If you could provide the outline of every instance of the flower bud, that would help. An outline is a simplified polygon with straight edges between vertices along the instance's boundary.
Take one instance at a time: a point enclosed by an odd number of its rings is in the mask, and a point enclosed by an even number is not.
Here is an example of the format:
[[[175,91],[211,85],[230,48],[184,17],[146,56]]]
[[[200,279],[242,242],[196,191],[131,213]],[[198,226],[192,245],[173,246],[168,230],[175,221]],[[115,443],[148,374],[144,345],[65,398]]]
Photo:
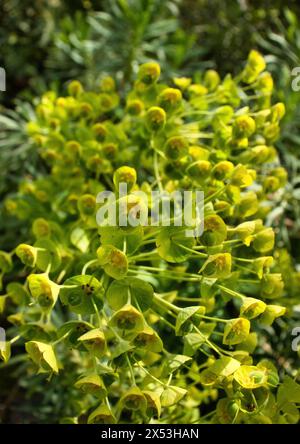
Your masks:
[[[155,83],[159,79],[160,75],[160,67],[158,63],[154,62],[143,63],[139,68],[138,75],[138,79],[145,84],[149,85]]]
[[[261,287],[260,285],[261,292],[261,296],[264,298],[269,299],[273,299],[281,297],[283,292],[284,284],[282,280],[282,277],[280,273],[270,273],[264,275],[261,281]]]
[[[106,341],[104,333],[99,329],[92,329],[81,336],[77,339],[80,343],[81,342],[84,346],[90,353],[98,358],[102,357],[105,353],[106,349]]]
[[[10,254],[3,251],[0,251],[0,275],[11,271],[13,267],[13,266]]]
[[[208,178],[209,177],[211,172],[212,166],[211,162],[210,162],[206,160],[200,160],[190,164],[186,170],[186,173],[189,175],[195,180],[199,182],[200,180],[200,182]]]
[[[145,328],[136,335],[133,341],[135,346],[144,350],[150,351],[158,353],[162,351],[163,347],[163,344],[160,338],[156,332],[151,328],[147,326]]]
[[[204,84],[207,88],[209,92],[211,92],[215,90],[220,83],[221,80],[219,74],[214,70],[210,69],[206,71],[204,75]]]
[[[240,316],[244,317],[250,320],[257,317],[258,316],[264,312],[266,308],[266,304],[262,301],[251,297],[244,297],[242,305],[240,311]]]
[[[182,100],[182,94],[180,90],[179,89],[171,88],[166,88],[159,94],[158,99],[159,106],[168,111],[176,109],[181,102]]]
[[[265,256],[263,257],[259,257],[253,260],[252,267],[255,272],[260,279],[262,279],[264,273],[269,270],[269,269],[273,264],[274,260],[272,256]]]
[[[258,210],[258,201],[256,193],[252,191],[248,192],[243,195],[242,196],[239,204],[237,210],[238,215],[243,218],[246,218],[255,214]]]
[[[263,134],[268,143],[272,143],[276,141],[279,137],[280,133],[280,128],[278,124],[279,123],[270,123],[265,126]]]
[[[241,115],[236,118],[233,124],[233,136],[236,138],[242,138],[246,137],[247,138],[251,136],[255,131],[256,127],[254,119],[252,117],[245,115]]]
[[[97,255],[99,263],[103,268],[106,273],[107,274],[115,279],[121,279],[125,277],[127,273],[128,269],[128,263],[126,255],[115,247],[111,245],[104,245],[99,247],[97,251]]]
[[[210,255],[199,272],[208,277],[215,278],[225,278],[229,276],[231,272],[231,253],[221,253],[219,254]]]
[[[203,245],[209,246],[220,245],[226,239],[227,235],[227,227],[226,225],[220,216],[213,214],[205,217],[204,222],[204,231],[200,238]]]
[[[100,406],[89,415],[88,420],[88,424],[114,424],[118,421],[116,419],[107,405],[104,404]]]
[[[234,168],[234,166],[232,162],[228,161],[219,161],[214,167],[212,171],[212,175],[218,180],[222,180],[221,181],[230,176]]]
[[[106,397],[107,393],[107,391],[103,382],[99,375],[95,374],[92,374],[87,376],[83,377],[76,381],[75,386],[76,388],[80,389],[85,393],[91,394],[95,396],[100,399],[102,399]]]
[[[276,318],[284,315],[286,311],[286,308],[281,306],[275,305],[267,305],[265,312],[261,315],[260,322],[265,325],[272,325],[273,322]]]
[[[161,108],[156,106],[152,106],[154,107],[149,108],[146,114],[145,121],[146,121],[146,125],[149,130],[154,132],[163,129],[166,123],[166,115],[165,111]]]
[[[116,189],[117,191],[119,189],[119,185],[125,183],[127,186],[127,192],[130,192],[135,185],[137,180],[137,174],[135,169],[128,166],[122,166],[116,170],[113,177],[113,181]]]
[[[280,188],[280,183],[277,177],[271,176],[267,176],[263,181],[263,189],[266,194],[270,193],[274,193],[276,191]]]
[[[78,81],[71,81],[68,86],[68,92],[71,96],[76,97],[80,96],[83,92],[83,88],[82,84]]]
[[[272,228],[263,228],[255,234],[254,239],[252,245],[255,251],[259,252],[260,253],[264,253],[268,252],[274,248],[275,236],[274,232]]]
[[[238,344],[242,342],[246,339],[249,334],[250,330],[250,323],[248,319],[242,318],[235,318],[237,319],[232,319],[227,322],[225,326],[223,338],[223,344],[230,345],[234,345]]]
[[[260,53],[255,50],[251,50],[248,56],[247,64],[246,65],[244,69],[242,74],[242,78],[244,82],[250,84],[254,82],[257,78],[260,73],[265,69],[266,65],[265,61],[263,57]]]
[[[231,178],[231,184],[242,188],[250,186],[253,182],[253,177],[250,171],[245,166],[241,165],[237,165],[233,171]]]
[[[36,299],[39,304],[43,310],[48,311],[53,308],[57,300],[60,289],[58,285],[50,280],[46,274],[32,274],[28,276],[29,289],[31,294],[34,299]]]
[[[132,387],[134,388],[129,389],[126,394],[121,397],[120,402],[120,406],[121,408],[125,408],[129,410],[136,410],[145,411],[147,406],[147,402],[145,397],[142,391],[137,387]]]
[[[127,103],[126,109],[130,115],[137,116],[141,114],[144,110],[144,104],[141,100],[137,99],[133,100],[129,100]]]
[[[197,97],[201,97],[207,94],[208,93],[208,89],[203,85],[197,84],[193,84],[188,87],[188,92],[190,97],[193,98]]]
[[[91,117],[93,113],[93,107],[89,104],[91,103],[86,102],[82,102],[81,104],[80,102],[78,109],[81,116],[86,117]]]
[[[38,238],[46,237],[50,236],[51,232],[51,229],[49,224],[46,219],[42,218],[38,218],[36,219],[35,219],[32,226],[32,230],[35,237]]]
[[[95,213],[96,209],[96,199],[93,195],[89,194],[85,194],[78,199],[78,204],[77,202],[78,209],[82,215],[87,216],[91,216]]]
[[[105,126],[101,123],[97,123],[92,126],[92,131],[95,136],[97,141],[99,142],[103,142],[105,139],[107,135],[107,130]]]
[[[37,257],[37,249],[29,245],[25,244],[21,244],[17,247],[16,251],[16,255],[19,257],[23,264],[32,267],[34,267],[36,263]]]
[[[186,139],[184,137],[180,136],[173,136],[168,139],[165,145],[165,153],[168,159],[172,160],[176,160],[181,158],[187,155],[188,153],[188,143]]]
[[[80,154],[81,150],[81,148],[80,144],[76,141],[68,141],[65,146],[67,152],[71,154],[72,156],[76,156]]]
[[[49,371],[53,372],[57,374],[59,372],[58,363],[53,349],[51,345],[42,342],[34,341],[30,341],[25,344],[26,350],[33,362],[39,366],[43,370],[48,372]]]
[[[143,316],[136,308],[129,304],[127,304],[115,313],[111,319],[109,324],[113,327],[116,327],[121,330],[124,330],[136,332],[143,330],[144,326],[144,320]]]
[[[107,93],[115,91],[116,87],[116,85],[114,80],[111,76],[107,76],[103,78],[102,78],[100,82],[100,90]]]
[[[281,120],[284,116],[286,111],[284,103],[280,102],[277,103],[271,107],[271,120],[274,124],[275,123]]]
[[[116,98],[111,95],[106,93],[103,93],[98,96],[99,104],[100,107],[103,112],[108,112],[112,110],[116,105],[118,102],[118,100],[113,100]]]
[[[189,87],[192,81],[192,79],[191,78],[183,77],[178,77],[173,79],[174,84],[179,88],[184,91],[185,90]]]
[[[192,158],[192,159],[196,161],[201,160],[208,160],[210,155],[210,153],[207,149],[197,145],[191,145],[193,146],[189,146],[189,154]]]
[[[276,167],[278,168],[274,168],[271,172],[271,174],[279,180],[280,187],[281,187],[285,186],[287,182],[288,176],[286,169],[282,167]]]
[[[269,72],[265,72],[259,76],[256,83],[256,87],[255,89],[260,92],[266,94],[271,94],[274,84],[273,79],[270,73]]]

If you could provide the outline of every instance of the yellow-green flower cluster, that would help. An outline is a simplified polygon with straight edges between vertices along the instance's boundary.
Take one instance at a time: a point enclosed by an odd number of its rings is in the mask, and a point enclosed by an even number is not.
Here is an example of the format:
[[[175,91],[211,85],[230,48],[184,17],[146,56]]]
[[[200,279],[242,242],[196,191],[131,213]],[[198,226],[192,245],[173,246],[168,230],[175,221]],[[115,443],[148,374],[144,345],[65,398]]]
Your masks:
[[[119,97],[115,82],[110,78],[103,78],[97,91],[88,91],[77,81],[70,82],[67,96],[58,97],[52,92],[45,94],[36,109],[36,119],[28,124],[28,132],[49,172],[35,179],[24,179],[17,195],[5,201],[6,211],[22,219],[27,227],[27,236],[14,252],[0,254],[0,273],[9,277],[14,264],[24,267],[27,278],[23,285],[16,281],[7,285],[5,298],[15,311],[8,319],[21,330],[19,335],[34,366],[42,372],[63,374],[64,362],[72,358],[79,364],[74,380],[75,387],[84,393],[75,415],[88,417],[88,423],[143,422],[153,420],[164,423],[172,422],[179,411],[188,423],[201,422],[202,405],[218,399],[216,411],[211,411],[211,421],[225,423],[238,422],[266,423],[292,421],[285,403],[276,403],[275,396],[279,380],[275,365],[266,359],[257,359],[254,352],[259,346],[261,328],[269,326],[290,307],[280,271],[273,257],[274,231],[264,223],[272,208],[272,195],[281,193],[286,181],[286,172],[280,165],[274,143],[279,135],[279,125],[284,113],[284,104],[271,104],[273,82],[261,55],[252,50],[241,74],[233,79],[229,74],[223,79],[211,69],[195,81],[191,78],[175,78],[170,86],[159,83],[160,67],[155,61],[140,66],[136,82],[126,97]],[[174,226],[100,227],[96,224],[97,194],[104,190],[117,191],[121,182],[127,183],[126,212],[138,201],[134,191],[143,191],[150,195],[151,191],[200,190],[204,192],[204,232],[188,238],[183,227]],[[56,309],[62,305],[67,319],[57,326]]]

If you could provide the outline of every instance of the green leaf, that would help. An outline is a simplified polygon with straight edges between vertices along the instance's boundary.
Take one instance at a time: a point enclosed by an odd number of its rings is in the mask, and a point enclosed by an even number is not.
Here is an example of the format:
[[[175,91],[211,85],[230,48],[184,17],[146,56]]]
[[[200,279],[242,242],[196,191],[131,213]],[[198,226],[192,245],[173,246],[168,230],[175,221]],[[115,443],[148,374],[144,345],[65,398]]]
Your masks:
[[[112,245],[122,251],[125,243],[126,243],[126,250],[127,254],[131,254],[135,252],[139,247],[143,239],[143,226],[138,226],[128,231],[117,226],[115,227],[100,227],[99,231],[101,243],[103,245]]]
[[[168,262],[175,263],[184,262],[190,255],[191,257],[191,253],[184,248],[192,249],[195,244],[195,241],[193,237],[187,237],[185,234],[185,229],[181,227],[163,227],[158,235],[156,240],[156,244],[160,257],[161,257]]]
[[[118,310],[124,306],[128,301],[130,298],[132,305],[135,305],[143,311],[146,311],[152,304],[153,294],[153,290],[152,286],[148,283],[137,278],[133,277],[128,277],[125,279],[123,279],[112,282],[106,294],[106,299],[110,307],[114,310]]]
[[[219,378],[225,378],[233,374],[241,365],[239,361],[233,358],[229,357],[223,357],[217,360],[200,374],[200,382],[205,386],[209,386],[215,384]]]
[[[281,409],[284,414],[285,419],[286,419],[288,424],[298,424],[300,416],[298,408],[294,403],[289,402],[289,403],[284,404]]]
[[[198,325],[199,324],[201,320],[200,316],[197,319],[197,314],[199,315],[204,315],[205,313],[205,307],[201,306],[192,306],[190,307],[182,308],[179,313],[176,320],[175,332],[177,336],[185,335],[183,334],[186,333],[186,329],[190,328],[190,327],[195,321]]]
[[[161,395],[161,403],[162,407],[169,407],[176,404],[186,395],[187,391],[188,390],[175,386],[169,386],[164,389],[164,390]]]
[[[94,328],[93,325],[87,322],[83,321],[68,321],[59,328],[57,332],[57,338],[59,339],[65,336],[64,340],[70,347],[75,348],[73,347],[78,347],[78,338]]]
[[[70,310],[78,314],[86,315],[95,313],[93,302],[94,301],[98,309],[101,309],[103,305],[103,301],[104,289],[102,285],[95,277],[87,275],[80,275],[78,276],[74,276],[66,280],[61,288],[59,296],[63,304],[68,305]]]
[[[191,357],[190,357],[183,355],[172,355],[167,357],[167,358],[164,362],[163,371],[162,373],[164,376],[168,376],[178,370],[188,362],[192,361]]]
[[[296,403],[300,403],[300,384],[294,381],[291,377],[286,375],[285,377],[284,375],[283,381],[278,390],[277,395],[277,401],[279,406],[283,406],[285,404],[289,402]]]
[[[61,263],[61,259],[60,254],[56,246],[53,242],[48,239],[38,239],[34,245],[34,247],[38,249],[36,261],[36,265],[40,270],[45,272],[48,268],[49,264],[51,264],[51,272],[55,271],[59,268]]]
[[[193,356],[198,349],[205,343],[205,336],[198,333],[189,333],[185,335],[184,336],[184,351],[183,349],[184,354],[185,354],[189,356]]]
[[[127,341],[123,340],[119,340],[117,344],[115,346],[111,346],[110,349],[112,360],[116,359],[125,353],[134,349],[134,345]]]

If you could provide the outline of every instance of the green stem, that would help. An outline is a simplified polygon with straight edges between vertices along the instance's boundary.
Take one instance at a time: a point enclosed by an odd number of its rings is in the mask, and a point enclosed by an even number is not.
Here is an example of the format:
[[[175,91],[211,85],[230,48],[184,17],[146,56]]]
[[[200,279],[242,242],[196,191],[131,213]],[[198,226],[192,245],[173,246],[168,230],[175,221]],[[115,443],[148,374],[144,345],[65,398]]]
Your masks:
[[[98,262],[98,259],[94,259],[90,261],[85,264],[82,270],[81,274],[84,275],[85,275],[86,271],[89,267],[90,266]]]
[[[156,150],[154,150],[153,161],[154,171],[158,186],[161,193],[163,192],[163,187],[161,181],[161,180],[159,172],[158,163],[158,159]]]
[[[219,288],[225,292],[226,292],[231,295],[238,298],[243,300],[246,296],[240,293],[226,287],[222,285],[218,284],[217,283],[218,288]]]
[[[160,303],[166,307],[167,308],[174,311],[177,315],[180,311],[180,308],[162,298],[156,293],[154,293],[154,301]]]
[[[126,359],[129,369],[132,381],[132,383],[135,387],[136,385],[136,383],[134,374],[132,366],[130,360],[128,356],[128,353],[126,353]]]

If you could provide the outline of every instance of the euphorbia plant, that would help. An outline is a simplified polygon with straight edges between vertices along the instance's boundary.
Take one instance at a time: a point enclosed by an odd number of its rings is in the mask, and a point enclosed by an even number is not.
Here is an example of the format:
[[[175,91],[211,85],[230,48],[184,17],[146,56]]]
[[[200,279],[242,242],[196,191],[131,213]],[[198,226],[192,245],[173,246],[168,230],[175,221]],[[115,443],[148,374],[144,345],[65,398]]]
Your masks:
[[[175,78],[172,86],[159,84],[160,68],[155,61],[142,65],[135,83],[126,98],[119,98],[113,78],[104,78],[97,92],[86,91],[78,81],[70,82],[67,97],[56,97],[52,91],[42,97],[36,111],[37,119],[28,125],[28,133],[35,141],[41,157],[47,163],[49,174],[34,180],[25,178],[17,195],[6,200],[6,210],[24,220],[28,236],[12,253],[2,252],[0,257],[5,286],[1,300],[7,303],[8,319],[18,331],[1,353],[4,360],[8,360],[12,343],[22,342],[36,370],[57,378],[64,378],[64,364],[71,359],[77,363],[73,386],[85,394],[73,409],[73,417],[61,421],[100,423],[133,422],[170,422],[273,423],[298,421],[299,385],[287,375],[277,391],[279,380],[275,361],[261,355],[260,331],[285,314],[288,303],[281,277],[273,257],[274,231],[263,223],[272,206],[271,194],[280,193],[285,184],[286,173],[280,166],[273,144],[279,133],[279,123],[284,114],[283,103],[271,104],[272,80],[259,53],[252,51],[244,68],[238,77],[227,76],[222,81],[215,71],[209,70],[199,79]],[[203,191],[203,231],[187,235],[186,226],[174,225],[174,215],[162,224],[140,224],[136,226],[98,225],[96,215],[100,206],[96,195],[105,190],[113,191],[127,216],[138,201],[136,191],[142,191],[150,197],[148,202],[151,207],[151,191]],[[127,185],[128,195],[118,195],[120,183]],[[295,392],[291,399],[285,394],[289,391]]]

